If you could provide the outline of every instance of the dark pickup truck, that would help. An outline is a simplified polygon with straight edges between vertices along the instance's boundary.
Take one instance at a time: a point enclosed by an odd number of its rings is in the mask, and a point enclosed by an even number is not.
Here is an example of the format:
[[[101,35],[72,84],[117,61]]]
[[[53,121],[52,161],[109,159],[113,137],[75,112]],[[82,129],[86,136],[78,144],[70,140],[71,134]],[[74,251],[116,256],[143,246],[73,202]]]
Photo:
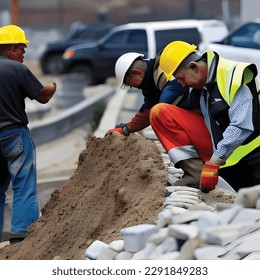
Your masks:
[[[105,35],[109,30],[115,26],[115,24],[109,23],[86,24],[82,23],[73,23],[68,33],[63,40],[60,40],[48,43],[41,54],[39,59],[41,70],[43,74],[58,74],[60,73],[62,57],[64,50],[69,47],[75,45],[95,41],[99,39]]]

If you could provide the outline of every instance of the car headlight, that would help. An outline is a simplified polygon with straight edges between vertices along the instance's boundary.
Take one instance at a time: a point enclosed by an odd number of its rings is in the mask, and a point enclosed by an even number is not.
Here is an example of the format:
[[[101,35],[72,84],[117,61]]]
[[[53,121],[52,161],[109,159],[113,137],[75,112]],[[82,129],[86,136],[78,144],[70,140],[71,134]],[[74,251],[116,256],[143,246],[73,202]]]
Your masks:
[[[63,54],[63,58],[66,59],[68,59],[72,57],[73,55],[74,57],[74,52],[75,54],[74,50],[69,50],[65,51],[65,53]]]

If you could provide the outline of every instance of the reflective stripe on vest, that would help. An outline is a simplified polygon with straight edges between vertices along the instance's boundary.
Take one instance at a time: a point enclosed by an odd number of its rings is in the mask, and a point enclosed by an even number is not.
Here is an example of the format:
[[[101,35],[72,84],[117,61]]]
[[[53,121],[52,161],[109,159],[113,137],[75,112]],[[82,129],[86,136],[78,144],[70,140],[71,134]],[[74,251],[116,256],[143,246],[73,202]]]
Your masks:
[[[237,164],[244,156],[248,154],[255,149],[260,146],[260,136],[259,136],[253,140],[249,143],[248,144],[239,146],[228,158],[226,161],[226,164],[222,166],[219,167],[222,168],[223,168]]]

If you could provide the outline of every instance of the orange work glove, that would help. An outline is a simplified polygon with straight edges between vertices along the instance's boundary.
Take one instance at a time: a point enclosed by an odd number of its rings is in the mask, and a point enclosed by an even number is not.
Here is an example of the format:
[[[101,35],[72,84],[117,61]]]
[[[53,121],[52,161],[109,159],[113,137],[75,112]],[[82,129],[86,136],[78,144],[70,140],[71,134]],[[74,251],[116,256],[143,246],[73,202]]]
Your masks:
[[[121,134],[121,135],[125,135],[123,131],[123,128],[115,128],[108,130],[108,133],[111,132],[117,132]]]
[[[206,162],[202,170],[200,180],[200,190],[205,193],[207,193],[210,191],[214,190],[218,182],[218,175],[219,165],[215,164],[212,164],[208,162]]]
[[[108,131],[107,133],[112,132],[117,132],[121,134],[121,135],[128,136],[130,135],[130,133],[128,129],[126,124],[123,123],[119,124],[116,126],[117,127],[109,130]]]

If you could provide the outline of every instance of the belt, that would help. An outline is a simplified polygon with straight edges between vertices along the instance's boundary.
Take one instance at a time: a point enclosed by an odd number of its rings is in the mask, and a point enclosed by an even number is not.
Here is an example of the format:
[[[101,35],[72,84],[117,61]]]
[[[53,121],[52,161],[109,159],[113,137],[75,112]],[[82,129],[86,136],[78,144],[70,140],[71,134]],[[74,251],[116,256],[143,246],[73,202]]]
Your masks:
[[[8,125],[2,128],[0,128],[0,131],[7,129],[14,128],[19,128],[25,126],[21,124],[11,124],[13,125]]]

